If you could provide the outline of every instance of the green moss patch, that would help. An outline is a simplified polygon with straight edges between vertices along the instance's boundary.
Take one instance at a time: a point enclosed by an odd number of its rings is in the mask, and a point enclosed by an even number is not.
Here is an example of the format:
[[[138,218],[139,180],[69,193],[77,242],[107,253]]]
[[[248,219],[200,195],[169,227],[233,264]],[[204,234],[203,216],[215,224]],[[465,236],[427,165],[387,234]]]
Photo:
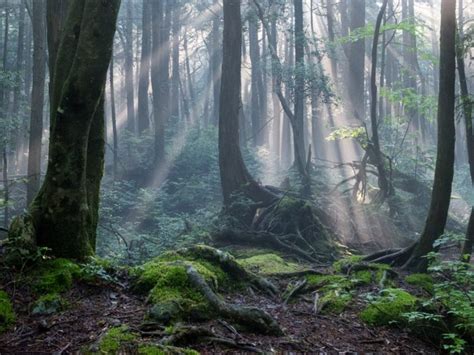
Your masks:
[[[353,298],[352,294],[346,291],[342,290],[332,290],[325,293],[323,297],[319,300],[320,304],[319,309],[322,314],[328,314],[332,313],[334,314],[338,314],[342,313],[352,300]]]
[[[33,304],[32,309],[32,314],[37,315],[48,315],[56,313],[61,311],[65,309],[67,305],[66,301],[57,293],[53,293],[51,294],[47,294],[42,296]]]
[[[415,273],[417,274],[412,274],[405,277],[405,282],[406,282],[411,285],[416,286],[426,291],[431,294],[434,292],[434,284],[432,276],[427,274],[419,273]]]
[[[0,333],[3,333],[5,331],[14,323],[16,318],[15,315],[12,304],[9,297],[7,293],[3,291],[0,291]]]
[[[124,326],[119,327],[111,328],[107,332],[101,339],[99,343],[99,349],[100,353],[107,354],[114,354],[124,350],[133,346],[138,337],[129,331],[128,327]]]
[[[73,280],[81,276],[81,270],[80,266],[69,260],[60,258],[48,260],[40,264],[38,270],[34,272],[33,277],[34,278],[33,283],[34,289],[41,294],[60,293],[69,290],[72,286]]]
[[[401,323],[405,323],[404,313],[415,311],[417,307],[417,298],[406,291],[401,289],[391,288],[382,291],[379,296],[369,303],[369,304],[360,314],[360,318],[369,325],[387,325],[393,322]]]
[[[363,256],[358,255],[354,255],[352,256],[346,257],[339,260],[333,263],[333,267],[336,272],[341,273],[350,268],[351,266],[356,264],[362,262],[363,258]]]
[[[304,269],[302,266],[295,263],[285,261],[284,259],[277,255],[270,253],[265,254],[257,255],[247,258],[238,260],[239,263],[250,271],[258,273],[265,275],[270,275],[290,273],[301,271]]]
[[[142,342],[138,334],[131,331],[126,325],[109,329],[105,335],[100,340],[98,346],[98,353],[103,354],[128,354],[126,353],[144,355],[195,355],[200,354],[192,349],[188,349],[157,344],[151,344]]]

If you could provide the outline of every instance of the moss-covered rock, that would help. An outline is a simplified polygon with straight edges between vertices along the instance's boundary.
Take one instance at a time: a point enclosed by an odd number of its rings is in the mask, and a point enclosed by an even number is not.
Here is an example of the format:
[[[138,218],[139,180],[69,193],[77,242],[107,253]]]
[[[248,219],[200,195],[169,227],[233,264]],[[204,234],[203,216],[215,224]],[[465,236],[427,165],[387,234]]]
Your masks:
[[[352,281],[357,285],[367,285],[371,284],[374,280],[374,276],[372,271],[368,270],[361,270],[356,272],[352,275]]]
[[[115,354],[128,348],[131,349],[134,345],[137,339],[136,335],[130,332],[129,328],[126,326],[119,326],[121,327],[110,328],[107,332],[100,340],[99,345],[99,352],[105,354]]]
[[[148,300],[152,305],[149,315],[153,320],[166,324],[191,315],[205,314],[209,312],[209,307],[208,303],[199,291],[195,290],[189,281],[186,271],[187,266],[191,265],[198,270],[201,275],[211,284],[217,285],[218,277],[210,270],[203,265],[197,262],[181,261],[161,261],[155,260],[144,265],[135,271],[139,275],[135,283],[135,289],[146,292],[148,291]]]
[[[387,325],[393,322],[400,323],[405,323],[406,320],[403,314],[409,312],[415,311],[417,307],[417,298],[406,291],[401,289],[391,288],[382,290],[379,296],[369,303],[365,309],[360,314],[360,318],[369,325]]]
[[[60,293],[69,290],[72,286],[73,280],[81,276],[81,269],[79,265],[67,259],[58,258],[45,261],[40,264],[38,268],[33,274],[33,287],[38,293],[43,294]]]
[[[0,333],[3,333],[5,331],[14,323],[16,318],[15,315],[12,304],[8,295],[6,292],[0,290]]]
[[[304,269],[301,265],[294,263],[286,261],[278,255],[271,253],[266,253],[238,260],[239,263],[250,271],[258,273],[265,275],[270,275],[290,273],[301,271]]]
[[[416,274],[412,274],[405,277],[405,282],[411,285],[416,286],[426,291],[431,294],[434,292],[434,284],[432,276],[428,274],[418,273],[414,273]]]
[[[342,290],[332,290],[325,293],[323,297],[319,300],[320,306],[319,304],[319,309],[322,314],[338,314],[342,313],[353,299],[353,295],[349,292]]]
[[[342,275],[310,275],[306,277],[308,285],[311,287],[319,289],[324,292],[325,291],[330,291],[332,290],[343,289],[349,290],[354,286],[350,279]]]
[[[336,272],[340,273],[344,272],[352,266],[363,261],[363,256],[358,255],[354,255],[343,258],[342,258],[333,263],[333,267]]]
[[[96,351],[91,352],[93,353],[108,354],[129,354],[152,355],[196,355],[199,353],[191,349],[182,348],[157,344],[152,344],[144,342],[140,339],[139,335],[131,331],[126,325],[109,329],[101,338],[98,344]]]
[[[48,315],[56,313],[61,311],[65,309],[68,303],[57,293],[52,293],[41,296],[38,300],[33,303],[32,308],[32,314],[37,315]]]

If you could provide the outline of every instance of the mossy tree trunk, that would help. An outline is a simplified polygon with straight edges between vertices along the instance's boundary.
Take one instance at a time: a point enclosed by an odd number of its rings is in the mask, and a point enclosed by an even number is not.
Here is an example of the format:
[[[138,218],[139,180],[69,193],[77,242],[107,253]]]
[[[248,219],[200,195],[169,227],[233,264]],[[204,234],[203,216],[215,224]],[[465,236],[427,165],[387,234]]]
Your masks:
[[[51,96],[51,133],[47,174],[40,191],[30,207],[28,218],[23,217],[23,221],[30,221],[33,225],[31,230],[38,245],[49,247],[55,256],[82,259],[94,252],[98,209],[99,187],[103,169],[104,147],[103,95],[108,67],[112,52],[112,46],[120,0],[78,0],[71,3],[65,25],[64,32],[57,54]],[[12,237],[16,237],[21,223],[14,222],[10,232]]]

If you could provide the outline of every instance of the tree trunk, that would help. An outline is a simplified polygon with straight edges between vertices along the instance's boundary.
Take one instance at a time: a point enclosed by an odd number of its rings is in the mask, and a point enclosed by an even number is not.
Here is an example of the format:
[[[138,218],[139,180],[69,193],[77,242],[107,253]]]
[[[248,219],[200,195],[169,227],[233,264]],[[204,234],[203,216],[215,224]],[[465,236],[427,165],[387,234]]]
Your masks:
[[[126,8],[126,21],[124,39],[125,39],[123,43],[125,60],[124,62],[125,78],[126,93],[127,107],[127,128],[131,133],[135,133],[135,128],[134,85],[133,60],[133,33],[132,0],[128,0]]]
[[[221,13],[217,11],[214,15],[212,22],[212,26],[210,38],[211,38],[211,50],[212,54],[210,58],[210,64],[212,68],[213,107],[212,121],[214,125],[218,125],[219,115],[219,108],[220,96],[221,84],[220,86],[221,78],[222,57],[221,53],[222,49],[222,35],[220,31],[220,27]],[[214,0],[214,5],[216,5],[218,1]]]
[[[137,119],[138,127],[138,132],[142,133],[149,128],[149,112],[148,93],[150,77],[151,38],[151,0],[144,0],[143,4],[142,23],[142,42],[139,77],[138,96],[138,115]]]
[[[234,200],[236,193],[242,192],[257,202],[270,202],[274,196],[260,186],[250,175],[244,163],[240,149],[239,140],[239,113],[241,106],[241,67],[242,33],[240,7],[240,0],[225,0],[224,5],[224,23],[222,77],[221,83],[219,125],[219,164],[224,201],[224,205],[228,208]]]
[[[456,3],[451,0],[441,0],[441,25],[440,48],[440,77],[438,103],[438,143],[434,182],[430,207],[424,230],[419,241],[405,267],[411,269],[426,270],[427,264],[426,255],[433,250],[433,242],[443,234],[447,218],[451,195],[454,168],[455,124],[454,110],[455,102],[455,71],[456,67],[455,40],[456,17],[455,13]]]
[[[365,87],[364,83],[365,73],[365,41],[363,37],[349,44],[349,50],[348,96],[351,106],[351,114],[356,118],[360,120],[365,120]],[[350,29],[351,35],[365,26],[365,0],[350,0]]]
[[[471,183],[474,187],[474,134],[472,124],[472,113],[473,103],[470,98],[467,82],[464,59],[465,54],[463,50],[464,46],[463,17],[463,0],[459,0],[459,19],[458,34],[457,63],[458,72],[461,97],[465,127],[466,143],[468,160],[470,171]],[[471,213],[466,234],[466,239],[461,254],[463,260],[469,262],[471,257],[474,240],[474,205],[471,210]]]
[[[28,163],[27,203],[28,205],[32,202],[40,187],[41,169],[42,136],[43,130],[43,109],[46,65],[46,2],[42,0],[33,1],[33,39],[34,43],[33,54],[33,84],[31,100],[31,109]]]
[[[384,0],[376,20],[372,48],[372,60],[370,86],[371,96],[370,113],[372,133],[371,142],[372,146],[367,147],[368,150],[373,148],[373,154],[374,164],[376,165],[378,173],[378,182],[382,199],[384,199],[392,194],[392,189],[387,174],[385,166],[385,159],[381,151],[378,130],[377,107],[377,96],[376,73],[378,46],[378,40],[383,17],[385,13],[388,1],[389,0]]]
[[[155,124],[155,148],[154,163],[156,168],[165,162],[165,132],[166,122],[169,117],[169,64],[170,52],[169,45],[170,25],[169,6],[168,1],[165,7],[162,1],[153,1],[152,4],[153,11],[152,26],[153,39],[152,44],[152,78],[153,100],[153,109]]]
[[[170,91],[171,93],[171,103],[170,101],[171,109],[171,118],[173,122],[178,122],[180,118],[179,103],[181,98],[179,93],[180,59],[179,40],[181,27],[180,16],[181,6],[177,3],[173,5],[172,16],[173,17],[172,24],[172,64],[171,87]]]
[[[95,241],[95,227],[97,215],[98,189],[102,172],[103,152],[103,93],[112,50],[113,39],[120,0],[114,0],[80,0],[72,2],[65,24],[64,33],[57,54],[51,111],[55,120],[50,139],[50,153],[46,177],[41,189],[29,209],[29,216],[16,219],[9,230],[12,237],[16,237],[26,230],[20,227],[29,221],[35,234],[37,244],[51,248],[54,256],[83,259],[94,253]]]
[[[113,175],[115,181],[118,176],[118,134],[117,130],[116,109],[115,100],[114,77],[114,65],[113,54],[111,57],[109,72],[110,94],[111,117],[113,137]]]
[[[261,94],[262,74],[260,66],[260,50],[258,40],[258,30],[257,19],[252,15],[249,20],[249,51],[251,66],[251,104],[250,108],[252,127],[252,142],[254,146],[259,146],[263,143],[261,137],[262,125]]]

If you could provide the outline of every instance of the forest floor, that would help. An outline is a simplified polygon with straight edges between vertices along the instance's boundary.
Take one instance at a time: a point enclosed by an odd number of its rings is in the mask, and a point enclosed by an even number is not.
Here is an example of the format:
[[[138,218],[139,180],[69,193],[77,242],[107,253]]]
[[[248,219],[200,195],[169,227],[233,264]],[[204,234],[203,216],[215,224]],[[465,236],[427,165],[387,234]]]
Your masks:
[[[245,294],[239,293],[223,294],[227,302],[242,305],[254,306],[266,311],[277,320],[284,333],[281,337],[260,335],[236,330],[233,326],[222,320],[215,320],[193,325],[205,328],[214,335],[214,341],[185,345],[202,353],[230,353],[246,351],[282,352],[286,351],[303,352],[322,352],[326,353],[343,352],[426,353],[439,352],[435,346],[423,341],[404,330],[392,327],[368,327],[360,319],[358,314],[364,305],[356,299],[340,314],[329,315],[315,314],[313,310],[313,302],[309,297],[285,304],[279,297],[271,298],[252,292]],[[145,331],[142,325],[147,308],[146,300],[130,291],[128,278],[124,275],[120,276],[115,283],[110,284],[74,282],[73,287],[62,295],[68,305],[64,311],[50,315],[33,315],[30,307],[35,298],[28,285],[21,282],[12,282],[11,274],[0,277],[0,288],[6,291],[11,297],[17,318],[14,328],[0,336],[0,353],[47,353],[62,354],[80,352],[91,349],[110,328],[125,325],[138,334],[147,342],[158,343],[163,337],[162,331]],[[282,279],[275,280],[283,290],[289,280]]]

